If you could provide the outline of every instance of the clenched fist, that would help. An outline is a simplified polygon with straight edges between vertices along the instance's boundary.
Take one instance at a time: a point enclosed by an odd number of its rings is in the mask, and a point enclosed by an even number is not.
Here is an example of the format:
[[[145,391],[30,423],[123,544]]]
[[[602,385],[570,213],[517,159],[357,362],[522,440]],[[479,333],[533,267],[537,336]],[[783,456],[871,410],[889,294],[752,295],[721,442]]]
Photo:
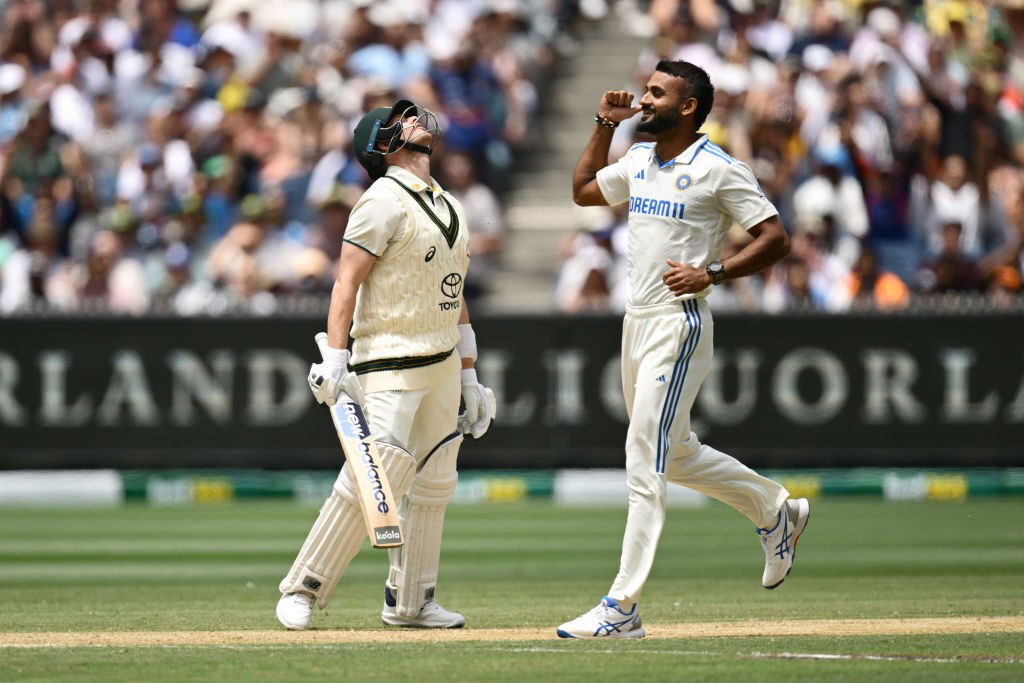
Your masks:
[[[632,117],[641,111],[641,106],[632,104],[635,95],[627,91],[620,91],[606,91],[602,97],[599,106],[598,113],[604,118],[616,123],[623,121]]]

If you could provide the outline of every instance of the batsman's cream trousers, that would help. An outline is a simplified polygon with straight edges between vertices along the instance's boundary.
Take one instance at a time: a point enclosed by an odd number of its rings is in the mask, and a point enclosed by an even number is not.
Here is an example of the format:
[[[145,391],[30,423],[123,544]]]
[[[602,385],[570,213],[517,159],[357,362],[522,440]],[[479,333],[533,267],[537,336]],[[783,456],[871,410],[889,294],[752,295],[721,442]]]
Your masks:
[[[461,359],[454,352],[442,362],[425,369],[430,371],[429,383],[417,382],[374,383],[369,375],[359,377],[366,395],[365,409],[371,432],[376,439],[405,448],[420,463],[439,443],[456,431],[461,393]],[[392,373],[398,375],[412,375],[416,370]]]
[[[713,351],[713,320],[704,298],[646,307],[627,306],[622,339],[622,376],[626,407],[630,418],[626,442],[626,460],[629,506],[619,571],[608,596],[630,604],[639,598],[652,565],[665,518],[666,480],[698,491],[730,505],[749,518],[757,527],[771,527],[789,494],[780,484],[759,475],[730,456],[700,443],[690,428],[690,412],[699,388],[710,369]]]

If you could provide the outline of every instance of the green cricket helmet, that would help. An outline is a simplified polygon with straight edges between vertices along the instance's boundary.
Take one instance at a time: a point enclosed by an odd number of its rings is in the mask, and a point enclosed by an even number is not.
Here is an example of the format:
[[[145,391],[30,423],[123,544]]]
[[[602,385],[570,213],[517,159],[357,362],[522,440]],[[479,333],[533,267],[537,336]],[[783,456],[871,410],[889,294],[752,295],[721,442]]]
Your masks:
[[[353,134],[353,144],[356,158],[373,180],[382,177],[387,169],[387,156],[401,149],[407,149],[430,155],[442,132],[435,115],[430,110],[416,105],[408,100],[398,100],[392,107],[381,107],[373,110],[363,116],[358,123]],[[416,116],[418,124],[433,136],[430,146],[416,144],[410,139],[403,139],[402,135],[405,125],[405,120],[410,116]]]

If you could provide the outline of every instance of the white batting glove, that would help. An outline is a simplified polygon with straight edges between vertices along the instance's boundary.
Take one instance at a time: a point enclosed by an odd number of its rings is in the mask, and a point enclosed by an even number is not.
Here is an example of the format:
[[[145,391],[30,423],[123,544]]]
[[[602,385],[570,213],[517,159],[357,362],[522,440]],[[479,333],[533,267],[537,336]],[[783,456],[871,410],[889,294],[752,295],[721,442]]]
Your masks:
[[[312,392],[318,403],[333,406],[340,400],[352,400],[363,406],[364,402],[364,393],[356,375],[348,370],[348,364],[350,357],[350,352],[346,349],[341,350],[327,347],[325,342],[321,347],[323,362],[311,364],[308,380]]]
[[[462,395],[466,408],[465,412],[459,416],[458,429],[461,433],[470,435],[475,439],[482,437],[487,431],[496,414],[496,400],[492,390],[481,385],[478,380],[475,369],[470,368],[461,370]]]

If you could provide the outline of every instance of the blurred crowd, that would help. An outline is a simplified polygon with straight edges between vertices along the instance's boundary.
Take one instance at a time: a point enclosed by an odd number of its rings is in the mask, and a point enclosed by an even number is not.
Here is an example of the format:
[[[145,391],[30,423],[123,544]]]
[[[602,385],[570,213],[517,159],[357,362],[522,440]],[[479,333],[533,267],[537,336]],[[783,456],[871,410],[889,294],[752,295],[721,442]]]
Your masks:
[[[926,299],[974,296],[997,306],[1020,306],[1024,237],[1024,0],[923,0],[903,2],[856,0],[654,0],[646,4],[622,1],[617,7],[632,32],[651,40],[636,64],[634,88],[639,93],[659,59],[684,59],[706,68],[716,88],[714,109],[703,129],[712,140],[751,166],[792,237],[790,257],[759,276],[732,281],[714,289],[710,301],[714,310],[780,311],[798,309],[837,311],[861,308],[899,309]],[[589,215],[590,229],[567,237],[556,297],[562,311],[620,310],[624,305],[625,214],[620,210]],[[611,158],[616,158],[644,136],[634,133],[635,118],[618,128]],[[725,248],[725,257],[741,248],[749,236],[735,226]]]
[[[536,86],[556,62],[556,48],[577,3],[545,0],[0,0],[0,315],[43,308],[144,313],[276,312],[289,294],[328,293],[349,212],[369,180],[352,155],[350,134],[363,112],[405,96],[437,112],[445,133],[433,167],[443,185],[465,203],[472,232],[473,266],[465,290],[469,299],[484,293],[505,239],[500,190],[514,154],[526,139],[537,108]]]

